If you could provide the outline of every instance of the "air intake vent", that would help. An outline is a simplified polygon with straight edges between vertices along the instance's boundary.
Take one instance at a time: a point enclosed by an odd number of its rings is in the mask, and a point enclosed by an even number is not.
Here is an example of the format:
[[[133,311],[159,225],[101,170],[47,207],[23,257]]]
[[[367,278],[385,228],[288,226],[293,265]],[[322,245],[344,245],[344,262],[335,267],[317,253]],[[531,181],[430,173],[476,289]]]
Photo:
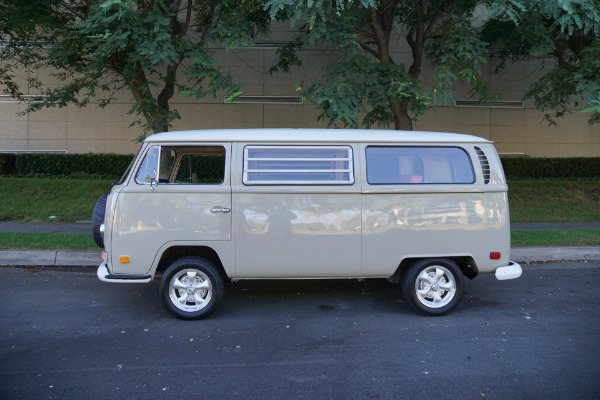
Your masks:
[[[485,154],[480,148],[476,147],[475,148],[476,152],[478,156],[481,166],[484,180],[484,184],[488,184],[490,180],[490,166],[487,158]]]

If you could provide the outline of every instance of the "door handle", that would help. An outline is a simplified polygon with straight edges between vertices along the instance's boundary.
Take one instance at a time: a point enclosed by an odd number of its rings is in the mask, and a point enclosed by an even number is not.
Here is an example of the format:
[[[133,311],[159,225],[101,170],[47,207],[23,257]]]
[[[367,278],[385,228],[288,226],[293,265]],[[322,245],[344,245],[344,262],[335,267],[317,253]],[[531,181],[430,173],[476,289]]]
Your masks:
[[[209,210],[213,213],[228,213],[232,210],[228,207],[224,207],[217,206],[213,207]]]

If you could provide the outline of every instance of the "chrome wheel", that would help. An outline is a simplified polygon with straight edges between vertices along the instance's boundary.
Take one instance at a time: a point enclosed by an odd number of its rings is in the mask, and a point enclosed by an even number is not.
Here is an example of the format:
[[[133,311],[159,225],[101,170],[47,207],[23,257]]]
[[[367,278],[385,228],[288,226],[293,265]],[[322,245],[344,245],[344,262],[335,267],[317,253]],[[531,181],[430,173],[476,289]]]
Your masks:
[[[201,310],[209,304],[212,297],[212,283],[206,274],[196,269],[184,269],[173,276],[170,281],[169,286],[169,296],[173,304],[180,310],[188,312],[193,312]]]
[[[424,259],[416,261],[405,270],[401,281],[401,285],[404,298],[408,304],[420,312],[434,316],[442,315],[452,310],[459,304],[462,297],[463,289],[462,273],[459,266],[452,259],[441,258],[436,259]]]
[[[179,318],[188,320],[204,318],[214,311],[222,298],[224,290],[224,282],[220,272],[211,261],[201,257],[187,256],[174,261],[163,275],[159,288],[162,300],[167,310]]]
[[[453,275],[447,268],[440,266],[433,266],[425,268],[417,278],[415,284],[417,299],[424,305],[431,308],[440,308],[445,306],[451,302],[456,292],[456,281]]]

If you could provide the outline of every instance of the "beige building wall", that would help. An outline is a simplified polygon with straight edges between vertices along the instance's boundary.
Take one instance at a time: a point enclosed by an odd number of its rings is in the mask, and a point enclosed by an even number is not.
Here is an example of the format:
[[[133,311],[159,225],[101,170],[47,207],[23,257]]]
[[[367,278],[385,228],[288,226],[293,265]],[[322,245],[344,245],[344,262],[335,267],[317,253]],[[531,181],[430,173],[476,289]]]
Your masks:
[[[127,113],[131,106],[129,92],[118,93],[117,99],[103,109],[92,103],[84,109],[73,106],[48,109],[20,116],[24,106],[6,98],[0,98],[0,151],[65,151],[69,153],[103,152],[124,153],[136,153],[140,145],[133,140],[142,132],[138,126],[129,127],[135,118]],[[477,135],[494,141],[499,152],[536,157],[600,157],[600,127],[587,125],[588,116],[575,109],[555,126],[550,126],[543,119],[543,113],[535,109],[532,104],[525,103],[524,108],[440,107],[429,111],[414,126],[415,130],[445,131]],[[180,113],[182,119],[175,121],[172,130],[279,127],[305,128],[326,127],[324,121],[317,121],[318,111],[312,104],[225,104],[222,97],[208,97],[200,100],[175,96],[171,101],[171,107]],[[304,67],[289,74],[269,74],[268,70],[276,62],[275,49],[241,48],[227,52],[219,51],[218,57],[224,68],[229,69],[237,80],[245,82],[244,96],[297,96],[296,85],[305,85],[325,72],[327,64],[335,58],[335,53],[327,49],[303,51]],[[502,95],[505,101],[520,101],[529,83],[541,74],[532,65],[525,63],[511,65],[497,75],[494,71],[495,65],[493,61],[487,65],[484,74]],[[469,100],[469,87],[458,85],[454,94],[457,100]],[[393,52],[397,62],[408,58],[408,49],[399,46]],[[283,30],[272,35],[279,40],[289,40],[290,33]],[[57,84],[47,71],[40,71],[46,75],[49,88]],[[426,68],[422,76],[426,82],[431,69]]]

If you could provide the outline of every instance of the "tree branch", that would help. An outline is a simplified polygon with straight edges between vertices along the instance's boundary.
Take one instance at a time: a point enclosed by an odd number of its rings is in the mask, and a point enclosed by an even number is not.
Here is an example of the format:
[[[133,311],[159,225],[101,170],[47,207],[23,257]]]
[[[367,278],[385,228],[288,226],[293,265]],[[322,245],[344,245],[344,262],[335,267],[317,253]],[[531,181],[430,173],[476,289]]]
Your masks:
[[[425,39],[424,35],[425,29],[425,21],[428,5],[428,0],[414,0],[415,9],[417,20],[407,35],[407,40],[411,48],[413,56],[413,62],[408,71],[409,75],[416,79],[420,76],[422,61],[424,50],[424,45]]]
[[[388,62],[390,59],[388,44],[385,35],[379,16],[378,10],[373,7],[369,7],[369,22],[374,34],[374,38],[378,49],[378,60],[381,62]]]
[[[358,42],[360,43],[358,43],[361,48],[366,51],[372,55],[377,59],[379,59],[379,53],[368,46],[367,44]]]
[[[372,33],[366,30],[355,27],[354,30],[354,32],[369,39],[374,40],[375,40],[375,35]]]
[[[193,0],[188,0],[185,23],[183,28],[177,37],[179,41],[187,32],[189,28],[191,20]]]
[[[213,0],[209,11],[202,22],[203,26],[204,24],[204,29],[202,33],[198,44],[200,45],[203,44],[205,39],[209,32],[211,27],[212,27],[210,23],[215,13],[217,4],[217,0]]]

